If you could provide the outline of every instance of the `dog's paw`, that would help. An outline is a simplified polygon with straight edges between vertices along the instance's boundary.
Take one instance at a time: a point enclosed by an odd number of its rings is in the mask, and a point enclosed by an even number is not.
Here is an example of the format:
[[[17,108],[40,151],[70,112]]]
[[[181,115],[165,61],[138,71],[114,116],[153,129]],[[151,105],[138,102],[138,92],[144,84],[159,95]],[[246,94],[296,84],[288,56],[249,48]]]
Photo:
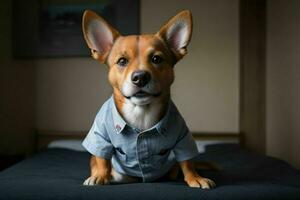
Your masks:
[[[109,179],[101,176],[94,177],[96,176],[92,176],[88,178],[84,181],[83,185],[89,186],[98,185],[105,185],[109,184]]]
[[[215,182],[207,178],[205,178],[198,176],[193,176],[191,177],[185,179],[185,180],[188,185],[190,186],[188,187],[193,187],[205,189],[210,189],[215,187],[216,186]]]

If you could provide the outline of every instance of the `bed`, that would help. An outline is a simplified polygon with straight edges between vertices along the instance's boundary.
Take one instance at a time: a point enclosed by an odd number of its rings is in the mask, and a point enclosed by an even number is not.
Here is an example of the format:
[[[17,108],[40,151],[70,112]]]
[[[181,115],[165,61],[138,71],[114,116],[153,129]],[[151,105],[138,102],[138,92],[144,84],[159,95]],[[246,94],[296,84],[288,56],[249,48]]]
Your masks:
[[[56,145],[52,145],[31,157],[7,169],[0,173],[0,199],[97,199],[120,199],[124,200],[143,199],[162,199],[160,200],[176,199],[192,200],[201,199],[300,199],[300,171],[293,168],[285,162],[280,160],[246,151],[237,144],[229,143],[208,143],[203,147],[203,150],[196,159],[197,160],[214,162],[219,166],[220,170],[203,170],[199,173],[216,181],[217,187],[211,190],[205,190],[194,188],[189,188],[184,182],[163,180],[152,183],[140,183],[117,185],[95,186],[83,186],[82,182],[89,174],[89,153],[82,151],[82,149],[66,148]]]

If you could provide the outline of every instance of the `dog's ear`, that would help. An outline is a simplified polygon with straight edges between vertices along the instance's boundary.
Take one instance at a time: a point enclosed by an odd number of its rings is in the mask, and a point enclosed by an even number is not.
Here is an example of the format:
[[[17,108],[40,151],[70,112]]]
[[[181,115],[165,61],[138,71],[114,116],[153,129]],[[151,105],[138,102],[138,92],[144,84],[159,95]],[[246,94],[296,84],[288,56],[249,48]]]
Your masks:
[[[177,61],[181,59],[187,52],[187,46],[191,38],[193,25],[192,22],[192,15],[190,11],[188,10],[184,10],[173,17],[164,25],[163,25],[159,31],[156,35],[157,35],[163,39],[170,47],[177,59]]]
[[[103,63],[105,62],[113,44],[116,39],[120,36],[119,32],[115,29],[107,22],[102,18],[95,13],[89,10],[85,11],[83,15],[82,26],[84,37],[86,41],[88,46],[91,50],[93,58]]]

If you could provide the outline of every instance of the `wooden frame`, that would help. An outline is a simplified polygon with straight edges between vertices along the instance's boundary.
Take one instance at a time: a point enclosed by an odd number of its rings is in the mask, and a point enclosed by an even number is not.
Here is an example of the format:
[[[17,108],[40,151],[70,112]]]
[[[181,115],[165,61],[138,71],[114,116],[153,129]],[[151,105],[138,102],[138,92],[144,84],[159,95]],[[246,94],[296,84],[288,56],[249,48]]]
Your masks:
[[[243,136],[244,146],[249,149],[261,153],[265,153],[266,132],[265,127],[265,68],[266,24],[266,0],[240,0],[240,124],[240,131]]]

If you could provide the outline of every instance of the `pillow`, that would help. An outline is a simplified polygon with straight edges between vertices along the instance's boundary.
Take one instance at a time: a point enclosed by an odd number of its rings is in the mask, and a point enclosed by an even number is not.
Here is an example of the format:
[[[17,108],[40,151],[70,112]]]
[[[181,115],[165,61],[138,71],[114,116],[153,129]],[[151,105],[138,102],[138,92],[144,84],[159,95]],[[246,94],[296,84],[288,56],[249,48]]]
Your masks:
[[[227,140],[196,140],[196,143],[199,153],[204,153],[206,149],[205,149],[207,145],[216,144],[225,144],[223,143],[230,144],[239,144],[239,143],[238,139],[229,139]]]
[[[48,144],[48,148],[62,148],[72,150],[84,152],[86,151],[84,147],[83,147],[81,143],[82,143],[82,140],[70,139],[68,140],[57,140],[53,141]]]

